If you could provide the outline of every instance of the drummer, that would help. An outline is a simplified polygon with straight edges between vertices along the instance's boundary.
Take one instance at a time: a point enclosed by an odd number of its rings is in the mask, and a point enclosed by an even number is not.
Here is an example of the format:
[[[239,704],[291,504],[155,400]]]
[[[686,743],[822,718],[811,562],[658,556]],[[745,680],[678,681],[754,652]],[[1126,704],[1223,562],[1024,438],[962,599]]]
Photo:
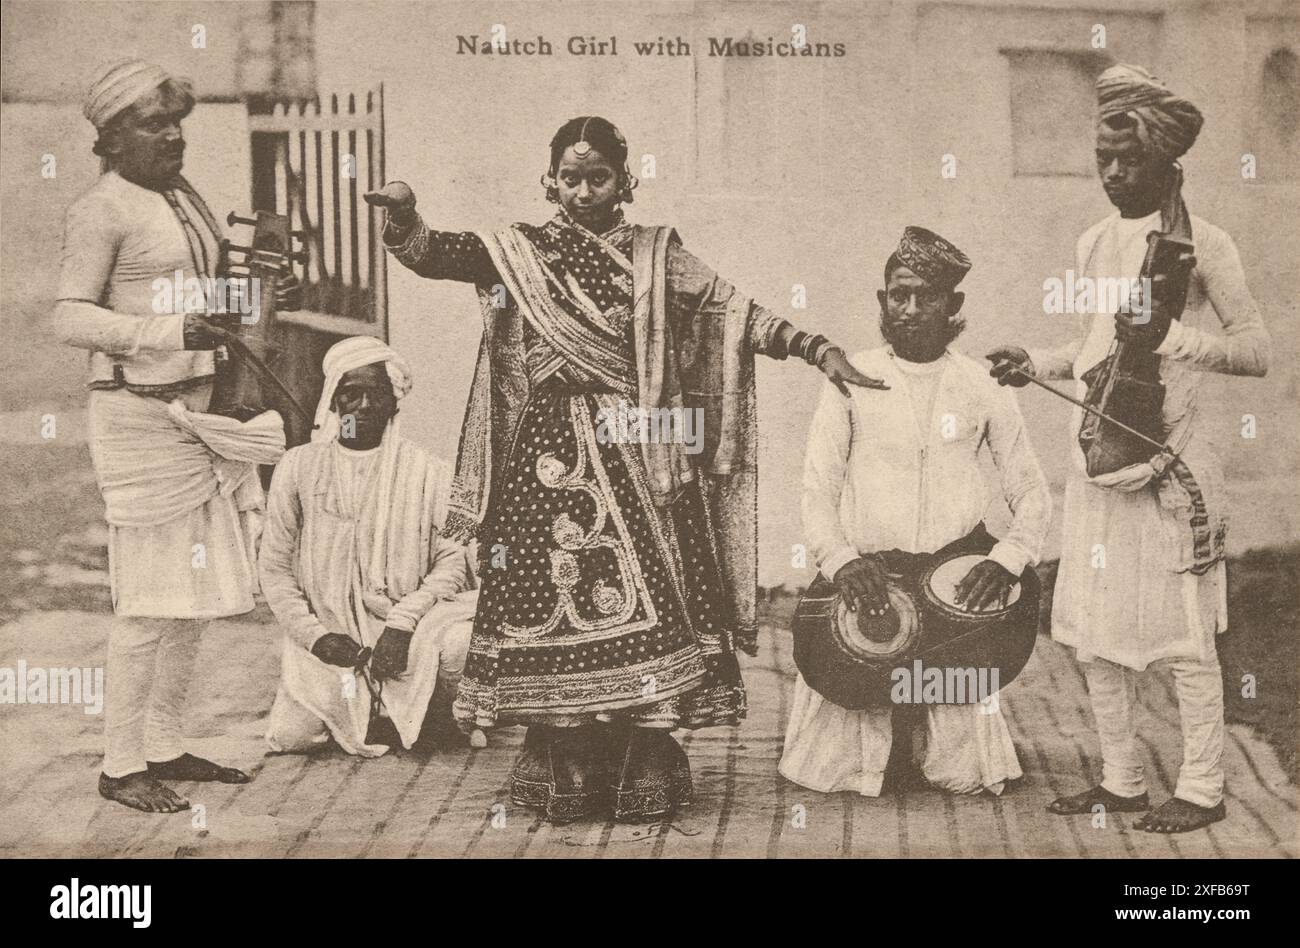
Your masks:
[[[986,445],[999,474],[1002,495],[1014,517],[1002,540],[959,583],[955,595],[961,608],[980,612],[1004,606],[1019,575],[1038,560],[1051,516],[1051,497],[1015,400],[989,378],[985,367],[951,346],[966,324],[959,314],[965,297],[956,288],[972,264],[956,247],[926,229],[908,226],[884,269],[885,288],[878,291],[883,346],[859,352],[849,360],[858,370],[888,382],[889,391],[853,392],[848,399],[831,386],[825,386],[811,426],[804,469],[802,511],[807,545],[819,567],[859,616],[881,616],[890,608],[884,573],[872,553],[893,549],[930,553],[970,533],[981,521],[990,499],[979,464],[979,450]],[[1022,775],[1008,729],[996,699],[982,703],[909,705],[854,711],[838,707],[813,690],[798,677],[779,772],[796,783],[823,792],[849,790],[869,797],[924,780],[947,791],[1000,793],[1006,782]]]

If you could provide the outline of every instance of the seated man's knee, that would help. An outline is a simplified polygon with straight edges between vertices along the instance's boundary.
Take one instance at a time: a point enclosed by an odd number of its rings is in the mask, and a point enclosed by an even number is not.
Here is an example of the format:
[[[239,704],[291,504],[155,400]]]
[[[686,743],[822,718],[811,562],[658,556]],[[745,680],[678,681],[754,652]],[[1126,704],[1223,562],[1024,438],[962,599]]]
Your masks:
[[[265,740],[271,751],[281,753],[309,753],[327,745],[331,739],[328,729],[322,720],[281,694],[277,698],[270,715]]]
[[[439,680],[458,682],[463,672],[467,659],[473,625],[473,621],[467,620],[457,623],[448,629],[440,651]]]

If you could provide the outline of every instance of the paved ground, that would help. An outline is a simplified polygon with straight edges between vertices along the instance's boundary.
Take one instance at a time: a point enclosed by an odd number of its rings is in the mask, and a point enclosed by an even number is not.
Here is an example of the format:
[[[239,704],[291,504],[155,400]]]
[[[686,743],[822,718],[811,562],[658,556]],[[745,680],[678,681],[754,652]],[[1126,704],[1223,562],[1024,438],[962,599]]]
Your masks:
[[[1132,817],[1112,815],[1104,828],[1093,828],[1087,819],[1051,817],[1042,808],[1058,792],[1082,789],[1098,755],[1082,679],[1065,651],[1042,637],[1029,667],[1003,694],[1025,777],[1002,797],[953,797],[930,791],[872,800],[848,794],[820,795],[790,784],[775,772],[794,675],[787,634],[765,628],[760,655],[744,664],[751,693],[751,717],[739,728],[716,728],[683,736],[695,777],[696,803],[671,821],[646,826],[588,822],[553,828],[510,803],[503,789],[523,731],[494,731],[488,749],[361,761],[333,752],[314,758],[263,755],[260,736],[278,672],[273,629],[264,606],[251,616],[217,623],[204,641],[190,724],[195,751],[256,770],[256,780],[242,787],[179,785],[202,810],[167,816],[136,814],[95,795],[103,720],[71,705],[1,705],[0,855],[197,856],[558,856],[562,857],[855,856],[961,857],[982,856],[1294,856],[1297,852],[1297,795],[1270,748],[1244,725],[1228,726],[1228,819],[1208,830],[1173,838],[1130,831]],[[99,665],[110,618],[98,611],[33,611],[0,628],[0,666]],[[1156,800],[1168,796],[1181,754],[1170,680],[1153,676],[1142,688],[1142,731]],[[793,816],[802,804],[807,824],[796,829]]]

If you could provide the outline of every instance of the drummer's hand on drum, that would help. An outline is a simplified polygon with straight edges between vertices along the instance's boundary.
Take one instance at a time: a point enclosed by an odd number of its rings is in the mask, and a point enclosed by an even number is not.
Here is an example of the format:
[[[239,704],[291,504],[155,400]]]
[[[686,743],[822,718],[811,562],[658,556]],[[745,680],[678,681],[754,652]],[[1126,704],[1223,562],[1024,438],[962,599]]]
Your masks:
[[[363,198],[370,205],[384,208],[394,226],[400,228],[406,227],[413,223],[415,216],[416,197],[410,187],[401,181],[391,181],[378,190],[364,193]]]
[[[833,581],[850,611],[864,610],[868,615],[883,615],[890,607],[884,570],[876,556],[865,555],[844,565],[836,572]]]
[[[955,593],[955,602],[970,612],[981,612],[1005,607],[1010,591],[1018,580],[1013,574],[998,563],[990,559],[985,559],[976,564],[958,584]]]

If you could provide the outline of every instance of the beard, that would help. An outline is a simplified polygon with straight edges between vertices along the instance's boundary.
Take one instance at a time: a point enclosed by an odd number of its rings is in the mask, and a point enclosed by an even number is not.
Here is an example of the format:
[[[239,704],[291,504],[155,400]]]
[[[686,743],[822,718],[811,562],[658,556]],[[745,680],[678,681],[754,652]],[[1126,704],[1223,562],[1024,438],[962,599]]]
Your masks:
[[[908,361],[929,362],[941,356],[946,348],[960,333],[964,325],[959,319],[949,317],[943,322],[905,330],[902,324],[891,319],[882,311],[879,326],[883,341],[892,347],[896,354]]]

